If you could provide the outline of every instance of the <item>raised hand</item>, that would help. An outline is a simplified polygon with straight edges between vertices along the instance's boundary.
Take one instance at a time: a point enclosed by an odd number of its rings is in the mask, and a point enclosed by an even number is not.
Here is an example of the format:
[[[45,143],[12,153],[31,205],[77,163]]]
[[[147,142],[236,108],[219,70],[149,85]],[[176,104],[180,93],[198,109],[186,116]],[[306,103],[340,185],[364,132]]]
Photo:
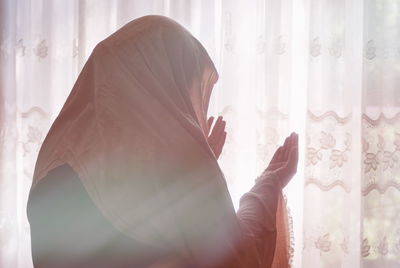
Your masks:
[[[226,133],[225,129],[226,123],[223,119],[222,116],[219,116],[215,123],[211,131],[211,127],[214,120],[214,117],[210,117],[207,121],[208,127],[208,142],[216,158],[218,159],[222,151],[223,147],[225,143],[227,133]]]
[[[281,188],[285,187],[297,171],[298,157],[298,136],[296,133],[292,133],[289,137],[287,137],[283,145],[278,148],[274,154],[272,158],[270,163],[264,172],[260,177],[261,180],[264,175],[270,173],[274,173],[279,181]]]

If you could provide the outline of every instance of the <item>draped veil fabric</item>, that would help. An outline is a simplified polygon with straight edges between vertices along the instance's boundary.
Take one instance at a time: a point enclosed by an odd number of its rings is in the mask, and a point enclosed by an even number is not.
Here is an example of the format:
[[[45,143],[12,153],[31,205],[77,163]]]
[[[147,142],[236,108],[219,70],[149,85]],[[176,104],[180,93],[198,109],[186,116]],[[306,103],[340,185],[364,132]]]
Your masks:
[[[132,238],[159,248],[169,248],[177,254],[177,258],[183,260],[192,259],[198,263],[217,263],[233,254],[240,255],[236,245],[242,240],[240,229],[224,177],[206,139],[206,113],[212,88],[218,77],[215,67],[202,45],[188,32],[176,22],[161,16],[147,16],[132,21],[98,44],[89,58],[59,115],[53,124],[41,148],[35,170],[32,188],[51,170],[60,165],[67,163],[78,173],[90,197],[105,216],[117,229]],[[276,241],[268,241],[274,245]]]

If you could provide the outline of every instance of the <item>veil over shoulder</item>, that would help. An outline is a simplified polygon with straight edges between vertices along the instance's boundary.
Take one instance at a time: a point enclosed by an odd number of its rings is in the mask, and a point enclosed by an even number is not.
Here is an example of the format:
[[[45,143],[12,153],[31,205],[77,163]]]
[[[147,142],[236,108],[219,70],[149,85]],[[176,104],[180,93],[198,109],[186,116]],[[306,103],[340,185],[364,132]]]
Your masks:
[[[204,267],[248,267],[248,259],[260,254],[259,248],[253,252],[240,246],[244,240],[243,223],[234,210],[224,177],[215,157],[207,142],[205,132],[207,128],[206,113],[211,90],[218,78],[214,65],[203,46],[184,28],[172,20],[161,16],[146,16],[132,21],[98,44],[87,61],[60,113],[53,124],[41,148],[35,168],[32,189],[51,170],[63,164],[69,164],[79,176],[92,200],[113,226],[131,238],[156,247],[170,249],[176,253],[177,259],[190,260]],[[287,250],[284,246],[271,252],[277,256],[284,256]],[[287,234],[278,230],[278,245]],[[258,258],[256,267],[266,267]],[[281,189],[276,189],[276,194],[277,200]],[[269,243],[275,245],[273,238]]]

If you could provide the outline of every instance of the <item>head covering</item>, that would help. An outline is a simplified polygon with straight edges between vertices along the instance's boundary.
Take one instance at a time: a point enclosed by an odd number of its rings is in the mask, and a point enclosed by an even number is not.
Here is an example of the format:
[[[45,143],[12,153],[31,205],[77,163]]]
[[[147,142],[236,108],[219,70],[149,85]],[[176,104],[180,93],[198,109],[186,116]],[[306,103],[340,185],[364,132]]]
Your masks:
[[[51,170],[60,165],[67,163],[78,173],[89,195],[100,210],[117,229],[129,236],[147,244],[163,248],[172,248],[186,257],[201,243],[206,243],[204,235],[212,229],[216,233],[229,235],[231,228],[226,225],[221,233],[214,229],[222,222],[234,222],[235,212],[227,189],[225,180],[214,155],[207,142],[205,134],[207,130],[206,113],[211,90],[218,77],[215,67],[202,45],[184,28],[170,19],[159,16],[147,16],[132,21],[98,44],[88,59],[59,115],[53,124],[41,148],[35,168],[32,188]]]
[[[226,267],[248,267],[240,259],[248,253],[236,246],[241,239],[241,227],[233,207],[224,177],[206,138],[207,128],[206,113],[212,88],[218,77],[215,67],[204,48],[192,35],[176,22],[162,16],[147,16],[132,21],[98,44],[87,61],[58,117],[53,124],[42,146],[37,161],[31,190],[51,170],[63,164],[69,164],[79,176],[90,197],[113,226],[131,238],[152,246],[173,251],[178,257],[173,263],[189,259],[204,267],[233,256],[237,264],[230,264]],[[287,264],[285,230],[278,229],[278,247],[274,254]],[[282,262],[274,260],[274,267],[285,267]],[[282,221],[282,214],[278,214],[278,226]],[[269,241],[274,248],[276,241]]]

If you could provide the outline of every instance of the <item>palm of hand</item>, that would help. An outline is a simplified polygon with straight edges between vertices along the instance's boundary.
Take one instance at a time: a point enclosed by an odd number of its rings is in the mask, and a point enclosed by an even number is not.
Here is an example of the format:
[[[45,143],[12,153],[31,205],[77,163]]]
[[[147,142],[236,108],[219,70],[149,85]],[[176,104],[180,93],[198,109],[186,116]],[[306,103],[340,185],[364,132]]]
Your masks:
[[[207,121],[208,127],[208,141],[209,145],[213,152],[217,160],[221,154],[223,147],[225,143],[226,137],[227,134],[225,130],[226,123],[223,119],[222,116],[219,116],[215,123],[211,131],[211,127],[214,120],[214,117],[210,117]]]
[[[265,173],[269,173],[274,172],[279,179],[281,187],[285,187],[297,171],[298,157],[298,134],[293,133],[288,137],[287,137],[283,145],[278,148],[275,153],[270,163],[264,172]]]

